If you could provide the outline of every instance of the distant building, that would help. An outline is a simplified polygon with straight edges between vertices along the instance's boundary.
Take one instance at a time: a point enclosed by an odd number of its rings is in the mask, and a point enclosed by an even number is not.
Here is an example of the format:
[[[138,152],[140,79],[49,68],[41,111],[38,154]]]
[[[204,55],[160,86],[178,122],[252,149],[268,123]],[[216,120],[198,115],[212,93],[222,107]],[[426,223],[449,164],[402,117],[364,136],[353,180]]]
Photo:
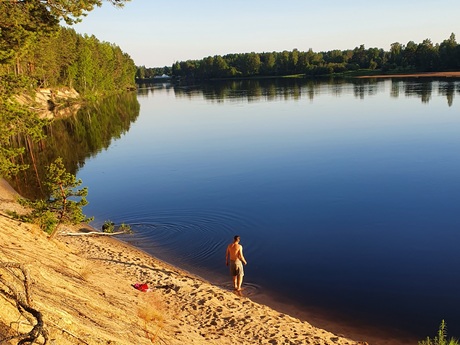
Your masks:
[[[154,78],[152,79],[159,80],[164,80],[171,79],[171,77],[165,74],[164,74],[160,76],[154,76]]]

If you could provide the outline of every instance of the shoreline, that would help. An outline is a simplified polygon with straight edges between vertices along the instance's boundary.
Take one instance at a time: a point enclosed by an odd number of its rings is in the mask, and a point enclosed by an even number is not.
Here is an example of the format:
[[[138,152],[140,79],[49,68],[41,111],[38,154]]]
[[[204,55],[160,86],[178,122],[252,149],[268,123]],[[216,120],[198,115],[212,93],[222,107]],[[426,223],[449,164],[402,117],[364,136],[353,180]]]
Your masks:
[[[455,71],[451,72],[420,72],[416,73],[396,74],[384,74],[374,75],[358,76],[354,77],[359,79],[382,78],[460,78],[460,71]]]
[[[24,211],[16,201],[17,194],[0,179],[0,261],[19,263],[27,268],[32,283],[29,288],[31,306],[42,313],[49,340],[61,344],[113,344],[120,345],[135,344],[202,345],[265,344],[360,345],[366,342],[353,340],[317,327],[243,296],[239,296],[232,291],[209,283],[201,278],[158,259],[118,239],[105,236],[67,236],[61,232],[51,239],[35,225],[21,222],[8,216],[7,211]],[[33,325],[19,312],[14,299],[3,293],[0,305],[0,341],[10,336],[30,332]],[[21,273],[0,265],[1,280],[16,284],[17,291],[24,290],[27,284],[21,284]],[[74,227],[66,226],[64,232],[78,233],[88,231],[88,227],[82,225]],[[133,288],[137,283],[148,284],[148,291],[143,292]],[[16,344],[18,339],[1,342],[10,345]]]
[[[247,299],[259,305],[286,316],[307,324],[316,329],[330,333],[339,338],[343,338],[357,345],[403,345],[412,344],[416,345],[418,340],[406,332],[400,330],[392,329],[393,333],[389,334],[387,328],[382,329],[376,326],[363,325],[358,321],[345,324],[338,321],[329,313],[318,307],[306,309],[297,306],[285,296],[279,295],[270,292],[266,293],[261,292],[254,294],[237,296],[238,298]],[[183,277],[192,278],[202,283],[231,294],[237,294],[232,289],[231,277],[224,281],[219,279],[225,279],[223,274],[218,280],[211,279],[211,274],[207,274],[203,270],[195,272],[191,269],[186,269],[167,260],[160,259],[133,245],[115,237],[96,237],[91,239],[98,241],[106,241],[116,248],[123,248],[127,251],[132,252],[140,257],[150,258],[163,267],[167,268]],[[88,225],[79,231],[95,230],[99,231]],[[243,292],[245,289],[245,284],[243,281]]]
[[[347,315],[336,313],[332,310],[327,310],[319,306],[313,306],[303,307],[298,305],[295,300],[285,295],[271,291],[267,291],[262,287],[258,287],[255,292],[251,291],[245,296],[255,302],[269,307],[278,312],[291,316],[308,323],[315,327],[320,328],[347,338],[360,340],[360,343],[367,343],[371,345],[403,345],[412,344],[416,345],[420,339],[417,338],[412,334],[404,330],[388,326],[380,327],[375,324],[366,323],[363,319],[350,321],[345,319]],[[114,239],[146,254],[179,270],[195,276],[200,279],[214,286],[231,291],[231,276],[224,274],[220,274],[216,277],[215,273],[202,269],[195,269],[191,266],[184,268],[179,264],[175,264],[173,258],[159,258],[120,239]],[[251,289],[250,277],[246,277],[243,283],[243,288]],[[226,272],[229,268],[225,267],[222,270]]]
[[[358,323],[353,330],[328,319],[328,315],[314,309],[307,311],[297,308],[274,296],[262,292],[248,297],[236,295],[226,284],[219,284],[157,258],[136,247],[119,239],[110,237],[68,236],[59,233],[52,241],[37,226],[23,223],[5,216],[5,210],[16,210],[20,208],[14,199],[17,193],[0,179],[0,239],[3,244],[0,251],[0,261],[16,261],[28,266],[33,281],[32,298],[37,308],[42,311],[51,336],[59,343],[82,344],[78,339],[84,339],[89,344],[145,344],[157,343],[198,345],[219,344],[277,344],[354,345],[366,344],[379,345],[395,345],[412,343],[409,339],[401,340],[377,327],[369,329]],[[7,325],[21,318],[13,304],[10,308],[0,307],[0,339],[13,329]],[[147,283],[151,291],[141,292],[133,288],[134,283]],[[89,226],[79,226],[65,229],[75,233],[88,231]]]

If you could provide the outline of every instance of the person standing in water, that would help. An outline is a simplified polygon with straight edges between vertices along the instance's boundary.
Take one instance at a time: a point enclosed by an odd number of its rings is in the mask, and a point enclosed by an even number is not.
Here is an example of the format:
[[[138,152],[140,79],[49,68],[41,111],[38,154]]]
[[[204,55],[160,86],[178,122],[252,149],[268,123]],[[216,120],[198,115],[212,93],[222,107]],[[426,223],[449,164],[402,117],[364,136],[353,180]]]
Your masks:
[[[243,264],[245,265],[248,263],[244,257],[243,252],[243,247],[239,244],[240,240],[240,236],[236,235],[234,239],[233,243],[229,244],[226,251],[226,264],[228,267],[230,263],[230,272],[233,278],[234,289],[237,291],[241,291],[241,288],[243,280],[244,273]]]

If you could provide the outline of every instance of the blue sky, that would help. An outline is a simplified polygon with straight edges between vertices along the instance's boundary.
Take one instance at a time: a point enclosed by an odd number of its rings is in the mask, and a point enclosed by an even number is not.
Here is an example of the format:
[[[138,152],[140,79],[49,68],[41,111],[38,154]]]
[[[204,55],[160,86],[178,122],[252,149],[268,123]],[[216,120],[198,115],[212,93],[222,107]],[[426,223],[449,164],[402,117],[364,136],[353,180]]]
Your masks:
[[[74,28],[78,33],[94,35],[100,40],[116,44],[133,58],[136,64],[148,67],[170,66],[176,61],[233,53],[281,51],[295,49],[305,51],[311,48],[316,52],[337,49],[352,49],[362,44],[367,48],[374,47],[388,50],[393,42],[405,44],[411,40],[418,44],[428,37],[434,43],[440,43],[454,32],[460,43],[460,0],[397,0],[376,1],[372,0],[328,1],[286,0],[282,1],[266,0],[234,0],[230,1],[190,0],[163,1],[147,0],[131,0],[120,10],[107,3],[91,12]]]

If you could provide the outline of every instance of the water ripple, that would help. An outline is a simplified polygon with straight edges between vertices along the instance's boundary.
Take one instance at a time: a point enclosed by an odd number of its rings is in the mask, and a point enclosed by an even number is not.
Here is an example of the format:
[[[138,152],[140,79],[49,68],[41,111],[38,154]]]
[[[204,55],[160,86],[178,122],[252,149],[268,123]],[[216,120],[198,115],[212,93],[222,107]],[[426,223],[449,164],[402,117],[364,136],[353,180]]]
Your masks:
[[[259,285],[251,283],[243,283],[241,294],[242,296],[249,297],[253,297],[259,295],[261,292],[261,288]],[[234,290],[232,282],[228,282],[228,283],[219,284],[218,286],[222,288],[222,289],[229,290],[233,291]]]
[[[217,256],[223,257],[226,246],[232,238],[236,231],[240,231],[254,226],[253,221],[247,221],[248,217],[220,210],[200,211],[191,209],[187,210],[164,210],[150,214],[139,210],[135,213],[122,215],[125,222],[132,227],[134,234],[126,238],[129,243],[151,254],[161,258],[167,256],[172,263],[179,264],[188,263],[195,265],[207,267],[212,266]]]

